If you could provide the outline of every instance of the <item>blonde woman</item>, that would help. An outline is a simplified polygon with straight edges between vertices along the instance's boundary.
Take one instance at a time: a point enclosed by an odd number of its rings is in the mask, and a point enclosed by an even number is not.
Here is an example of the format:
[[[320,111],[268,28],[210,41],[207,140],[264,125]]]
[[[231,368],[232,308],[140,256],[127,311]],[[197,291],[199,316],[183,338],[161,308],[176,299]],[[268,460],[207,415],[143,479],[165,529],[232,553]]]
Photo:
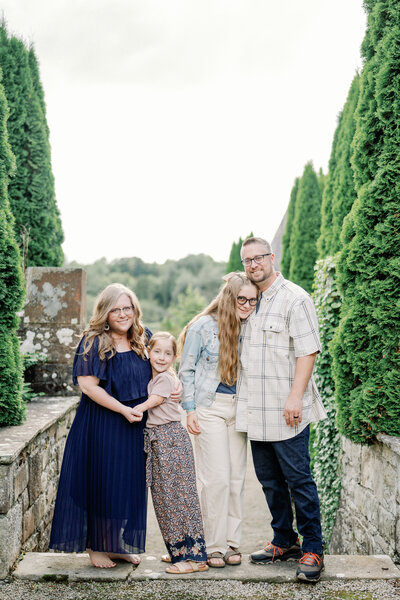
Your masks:
[[[97,299],[93,315],[77,349],[73,367],[73,379],[82,391],[81,400],[66,443],[56,502],[49,548],[66,552],[81,552],[87,550],[93,566],[103,568],[115,567],[115,559],[122,559],[135,564],[141,562],[136,553],[143,553],[145,549],[147,495],[146,490],[144,441],[143,434],[145,423],[135,412],[135,407],[147,399],[147,387],[151,377],[151,367],[146,355],[146,346],[151,334],[142,324],[140,306],[134,293],[123,285],[115,283],[108,286]]]
[[[240,544],[243,497],[247,450],[246,435],[235,430],[236,401],[235,397],[239,366],[240,324],[252,313],[258,301],[258,289],[241,271],[224,276],[226,283],[213,301],[185,327],[178,341],[182,351],[179,375],[183,385],[183,407],[187,413],[187,427],[189,432],[195,436],[194,444],[201,505],[209,566],[217,568],[241,564]]]

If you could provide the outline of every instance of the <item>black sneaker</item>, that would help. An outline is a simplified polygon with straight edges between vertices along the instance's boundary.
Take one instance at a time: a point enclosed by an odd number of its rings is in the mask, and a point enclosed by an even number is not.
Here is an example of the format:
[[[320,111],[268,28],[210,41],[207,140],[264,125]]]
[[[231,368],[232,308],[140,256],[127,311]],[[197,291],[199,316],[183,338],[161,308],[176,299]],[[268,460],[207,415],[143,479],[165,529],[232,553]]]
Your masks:
[[[299,566],[296,573],[297,579],[304,581],[315,583],[319,581],[321,572],[324,570],[324,558],[323,554],[320,555],[315,553],[307,552],[303,556],[299,561]]]
[[[300,559],[302,556],[302,552],[300,546],[298,539],[297,542],[288,548],[282,548],[274,545],[269,541],[263,549],[250,555],[250,562],[257,564],[264,564],[281,561],[292,561]]]

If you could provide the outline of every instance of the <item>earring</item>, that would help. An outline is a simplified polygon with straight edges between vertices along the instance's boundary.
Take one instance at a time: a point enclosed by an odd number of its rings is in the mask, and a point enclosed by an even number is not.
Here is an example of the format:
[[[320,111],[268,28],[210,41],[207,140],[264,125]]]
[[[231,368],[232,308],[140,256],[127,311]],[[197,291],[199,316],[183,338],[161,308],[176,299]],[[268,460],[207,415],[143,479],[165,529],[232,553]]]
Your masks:
[[[104,331],[109,331],[110,328],[108,323],[107,320],[104,326]]]

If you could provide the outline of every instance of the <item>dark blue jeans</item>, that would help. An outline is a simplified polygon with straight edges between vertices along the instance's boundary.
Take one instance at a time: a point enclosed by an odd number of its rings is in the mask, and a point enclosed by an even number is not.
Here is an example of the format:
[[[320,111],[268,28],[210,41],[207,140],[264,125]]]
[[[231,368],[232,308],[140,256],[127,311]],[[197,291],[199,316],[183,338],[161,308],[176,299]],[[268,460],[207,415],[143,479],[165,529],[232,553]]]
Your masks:
[[[256,474],[262,486],[272,517],[271,523],[274,533],[273,544],[280,547],[289,547],[296,542],[298,536],[293,527],[293,513],[290,493],[292,495],[295,507],[298,531],[303,538],[302,548],[304,552],[310,552],[319,554],[323,553],[320,519],[320,510],[317,489],[310,470],[310,459],[308,447],[309,439],[309,427],[306,427],[301,433],[291,439],[275,442],[251,441],[253,460]]]

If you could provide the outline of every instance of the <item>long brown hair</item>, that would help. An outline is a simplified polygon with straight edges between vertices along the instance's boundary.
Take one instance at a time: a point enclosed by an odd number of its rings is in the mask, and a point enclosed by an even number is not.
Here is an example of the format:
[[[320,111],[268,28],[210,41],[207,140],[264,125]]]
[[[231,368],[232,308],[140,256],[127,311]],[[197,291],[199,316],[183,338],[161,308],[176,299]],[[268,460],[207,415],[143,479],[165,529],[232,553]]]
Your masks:
[[[217,295],[204,310],[197,315],[185,326],[178,339],[178,344],[179,352],[181,353],[189,327],[202,316],[209,315],[218,322],[219,353],[218,365],[220,373],[221,381],[229,385],[233,385],[237,380],[240,367],[238,349],[238,339],[241,325],[241,321],[237,313],[237,304],[236,300],[239,293],[242,288],[247,285],[252,285],[257,289],[253,282],[251,282],[243,272],[233,272],[223,277],[226,282]]]
[[[142,358],[146,358],[145,347],[147,340],[146,332],[141,320],[142,314],[137,297],[130,289],[119,283],[112,283],[105,288],[98,296],[96,300],[92,316],[89,322],[89,327],[82,333],[85,338],[84,345],[83,356],[87,356],[96,338],[99,342],[98,349],[98,353],[101,360],[108,359],[116,354],[116,349],[112,337],[108,328],[107,318],[110,311],[114,306],[118,299],[122,294],[126,294],[129,298],[134,309],[133,314],[133,323],[127,333],[128,340],[133,351]]]

